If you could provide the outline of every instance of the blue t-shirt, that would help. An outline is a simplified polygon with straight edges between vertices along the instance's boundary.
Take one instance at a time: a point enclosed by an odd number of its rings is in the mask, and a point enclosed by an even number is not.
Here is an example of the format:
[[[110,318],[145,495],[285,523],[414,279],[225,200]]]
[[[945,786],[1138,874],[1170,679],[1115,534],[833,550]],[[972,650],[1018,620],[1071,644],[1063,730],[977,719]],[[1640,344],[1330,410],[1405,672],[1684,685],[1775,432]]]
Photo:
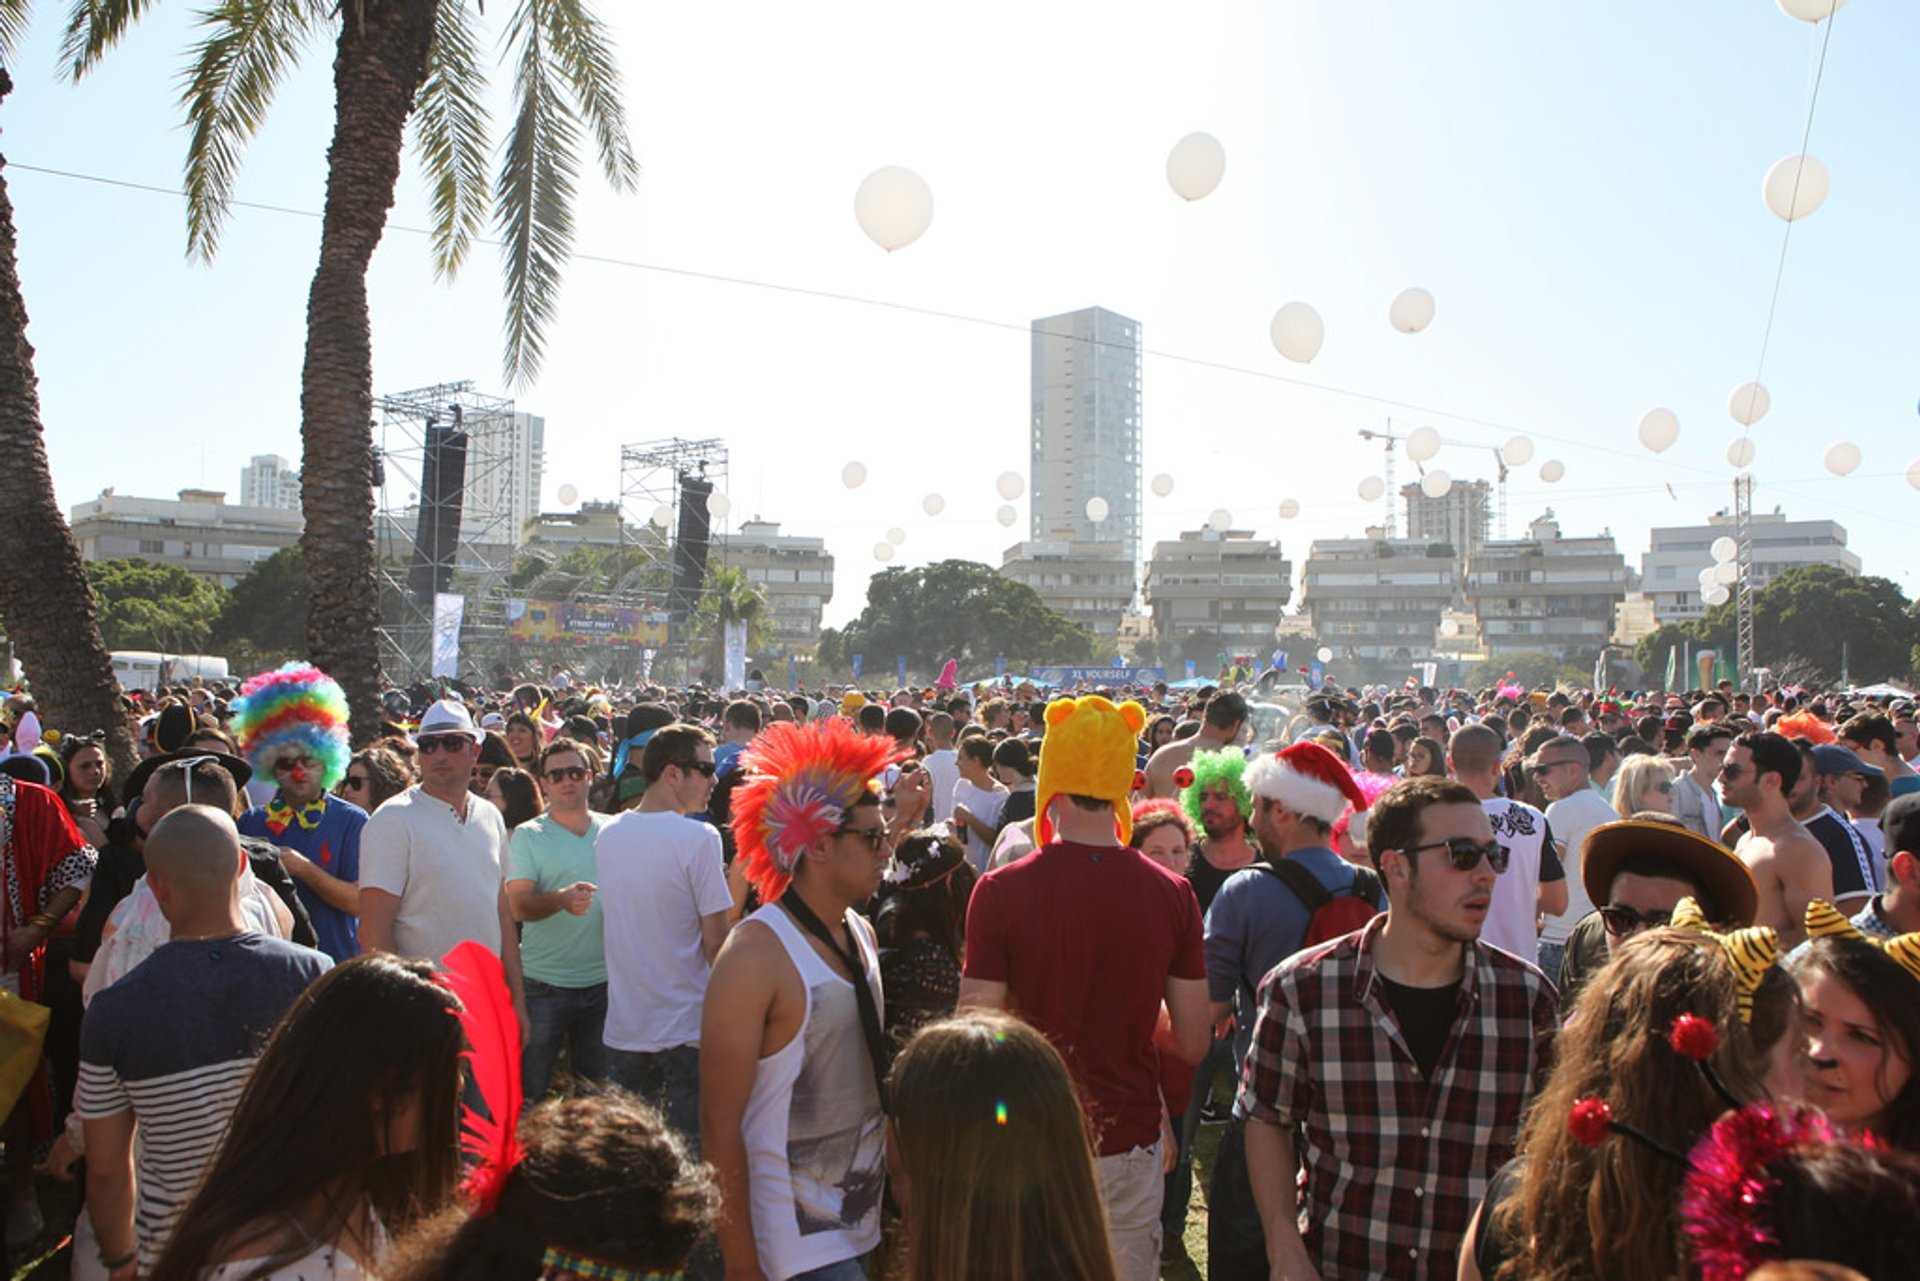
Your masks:
[[[292,820],[278,832],[271,829],[266,806],[249,809],[236,824],[240,833],[297,851],[326,873],[344,881],[357,883],[360,875],[360,837],[369,816],[357,806],[330,795],[324,795],[325,810],[316,827],[309,829]],[[322,951],[337,962],[358,954],[357,917],[328,905],[318,894],[296,878],[296,892],[309,913]]]
[[[1300,950],[1311,921],[1310,910],[1278,876],[1255,865],[1234,873],[1218,890],[1205,916],[1205,943],[1210,1001],[1232,1001],[1235,1007],[1234,1058],[1236,1074],[1244,1064],[1258,1010],[1257,991],[1262,979],[1279,963]],[[1295,850],[1285,857],[1310,872],[1329,891],[1342,895],[1351,889],[1356,869],[1331,849],[1320,847]],[[1384,896],[1374,904],[1384,910]]]

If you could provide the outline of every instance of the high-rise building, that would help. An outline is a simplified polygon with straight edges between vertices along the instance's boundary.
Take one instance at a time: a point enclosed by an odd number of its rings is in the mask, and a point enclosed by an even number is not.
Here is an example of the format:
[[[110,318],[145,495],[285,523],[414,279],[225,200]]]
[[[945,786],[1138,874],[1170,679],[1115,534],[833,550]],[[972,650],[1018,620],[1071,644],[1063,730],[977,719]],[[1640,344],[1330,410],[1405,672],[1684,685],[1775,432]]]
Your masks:
[[[299,510],[301,506],[300,473],[283,457],[276,455],[261,455],[253,457],[241,473],[241,506],[280,510]]]
[[[469,416],[464,425],[469,436],[466,454],[462,541],[520,546],[531,524],[538,517],[544,466],[544,416],[517,411],[510,414],[493,416]]]
[[[1033,321],[1031,332],[1031,538],[1037,542],[1120,544],[1122,557],[1138,566],[1141,534],[1141,360],[1140,323],[1103,308],[1095,307]],[[1088,514],[1091,499],[1105,502],[1108,514],[1098,522]]]
[[[1735,537],[1735,517],[1725,510],[1710,517],[1704,525],[1652,529],[1648,553],[1642,558],[1642,589],[1653,604],[1656,619],[1661,624],[1699,619],[1707,609],[1698,591],[1699,572],[1713,565],[1712,544],[1721,537]],[[1847,530],[1833,520],[1790,520],[1778,510],[1752,516],[1753,586],[1757,591],[1785,570],[1804,564],[1834,565],[1856,575],[1862,570],[1859,556],[1847,548]]]
[[[1406,536],[1409,540],[1452,546],[1457,563],[1462,564],[1488,540],[1491,487],[1486,480],[1454,480],[1447,493],[1438,498],[1427,495],[1418,482],[1402,487],[1406,516]]]
[[[1531,523],[1525,539],[1487,542],[1467,563],[1466,596],[1478,621],[1485,650],[1494,657],[1507,652],[1543,651],[1571,661],[1591,663],[1612,635],[1616,607],[1624,600],[1628,586],[1628,569],[1610,534],[1564,538],[1551,510]]]

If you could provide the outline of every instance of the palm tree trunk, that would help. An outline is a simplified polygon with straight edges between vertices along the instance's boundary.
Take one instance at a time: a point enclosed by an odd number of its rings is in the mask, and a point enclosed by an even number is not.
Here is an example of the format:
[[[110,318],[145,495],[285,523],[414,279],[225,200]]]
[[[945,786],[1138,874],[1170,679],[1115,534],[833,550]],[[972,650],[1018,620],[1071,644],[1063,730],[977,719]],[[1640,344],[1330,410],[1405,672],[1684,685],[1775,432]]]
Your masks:
[[[374,560],[373,384],[367,272],[394,200],[407,121],[426,71],[438,0],[358,0],[341,8],[342,27],[335,61],[336,125],[329,160],[320,260],[310,293],[302,397],[304,535],[302,541],[310,592],[307,634],[313,661],[341,684],[350,703],[354,741],[367,742],[380,731],[379,595]]]
[[[31,674],[33,693],[45,724],[66,731],[106,730],[106,751],[116,774],[123,775],[136,763],[135,749],[107,650],[97,625],[94,600],[79,551],[55,498],[41,420],[32,347],[25,334],[28,319],[17,271],[16,240],[7,185],[0,177],[0,457],[7,460],[7,481],[0,485],[0,617],[25,669]],[[12,90],[11,78],[0,68],[0,100]]]

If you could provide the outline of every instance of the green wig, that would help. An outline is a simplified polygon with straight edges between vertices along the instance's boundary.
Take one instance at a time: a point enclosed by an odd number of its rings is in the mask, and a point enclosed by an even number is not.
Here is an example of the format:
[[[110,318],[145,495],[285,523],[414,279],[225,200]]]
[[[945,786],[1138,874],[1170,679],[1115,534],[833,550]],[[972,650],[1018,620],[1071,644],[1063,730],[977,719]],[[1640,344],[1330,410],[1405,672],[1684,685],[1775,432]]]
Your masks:
[[[1204,797],[1210,791],[1223,788],[1231,795],[1243,819],[1250,818],[1252,811],[1252,797],[1243,779],[1246,763],[1245,755],[1236,747],[1213,751],[1198,751],[1193,754],[1189,766],[1175,772],[1175,780],[1181,787],[1181,803],[1197,830],[1202,824],[1201,814]]]

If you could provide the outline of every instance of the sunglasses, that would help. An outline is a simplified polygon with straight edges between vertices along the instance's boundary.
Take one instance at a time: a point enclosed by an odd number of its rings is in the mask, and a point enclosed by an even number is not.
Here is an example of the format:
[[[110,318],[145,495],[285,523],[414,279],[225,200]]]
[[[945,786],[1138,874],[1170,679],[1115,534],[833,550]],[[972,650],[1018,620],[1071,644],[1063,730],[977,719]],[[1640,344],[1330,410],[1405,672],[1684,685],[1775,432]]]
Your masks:
[[[416,742],[417,749],[421,755],[432,755],[444,749],[452,754],[463,751],[473,742],[468,736],[459,734],[440,734],[421,737]]]
[[[889,844],[889,832],[885,826],[857,829],[842,829],[837,835],[859,837],[864,841],[870,850],[876,852]]]
[[[341,781],[341,787],[348,790],[359,790],[365,788],[369,782],[366,778],[349,774]]]
[[[316,759],[309,757],[300,758],[284,758],[275,762],[273,766],[273,772],[278,773],[297,769],[312,770],[318,767],[319,763]]]
[[[548,782],[556,784],[566,781],[579,782],[588,777],[590,771],[583,766],[571,766],[569,767],[558,767],[546,770],[544,776]]]
[[[714,777],[717,767],[713,761],[690,760],[676,763],[678,767],[684,771],[696,772],[706,778]]]
[[[1463,872],[1475,870],[1484,857],[1496,874],[1503,874],[1507,869],[1510,859],[1510,848],[1497,842],[1479,843],[1466,838],[1454,838],[1447,841],[1424,844],[1402,851],[1410,856],[1426,849],[1444,848],[1447,852],[1449,862],[1454,869]]]
[[[1656,910],[1644,914],[1634,908],[1609,904],[1598,909],[1606,930],[1616,938],[1625,937],[1643,929],[1656,928],[1670,924],[1671,911]]]
[[[1719,776],[1729,781],[1737,781],[1744,771],[1740,766],[1731,762],[1723,764]]]
[[[1580,763],[1569,759],[1563,759],[1552,761],[1542,761],[1533,766],[1531,772],[1536,776],[1542,776],[1557,768],[1574,765]]]

